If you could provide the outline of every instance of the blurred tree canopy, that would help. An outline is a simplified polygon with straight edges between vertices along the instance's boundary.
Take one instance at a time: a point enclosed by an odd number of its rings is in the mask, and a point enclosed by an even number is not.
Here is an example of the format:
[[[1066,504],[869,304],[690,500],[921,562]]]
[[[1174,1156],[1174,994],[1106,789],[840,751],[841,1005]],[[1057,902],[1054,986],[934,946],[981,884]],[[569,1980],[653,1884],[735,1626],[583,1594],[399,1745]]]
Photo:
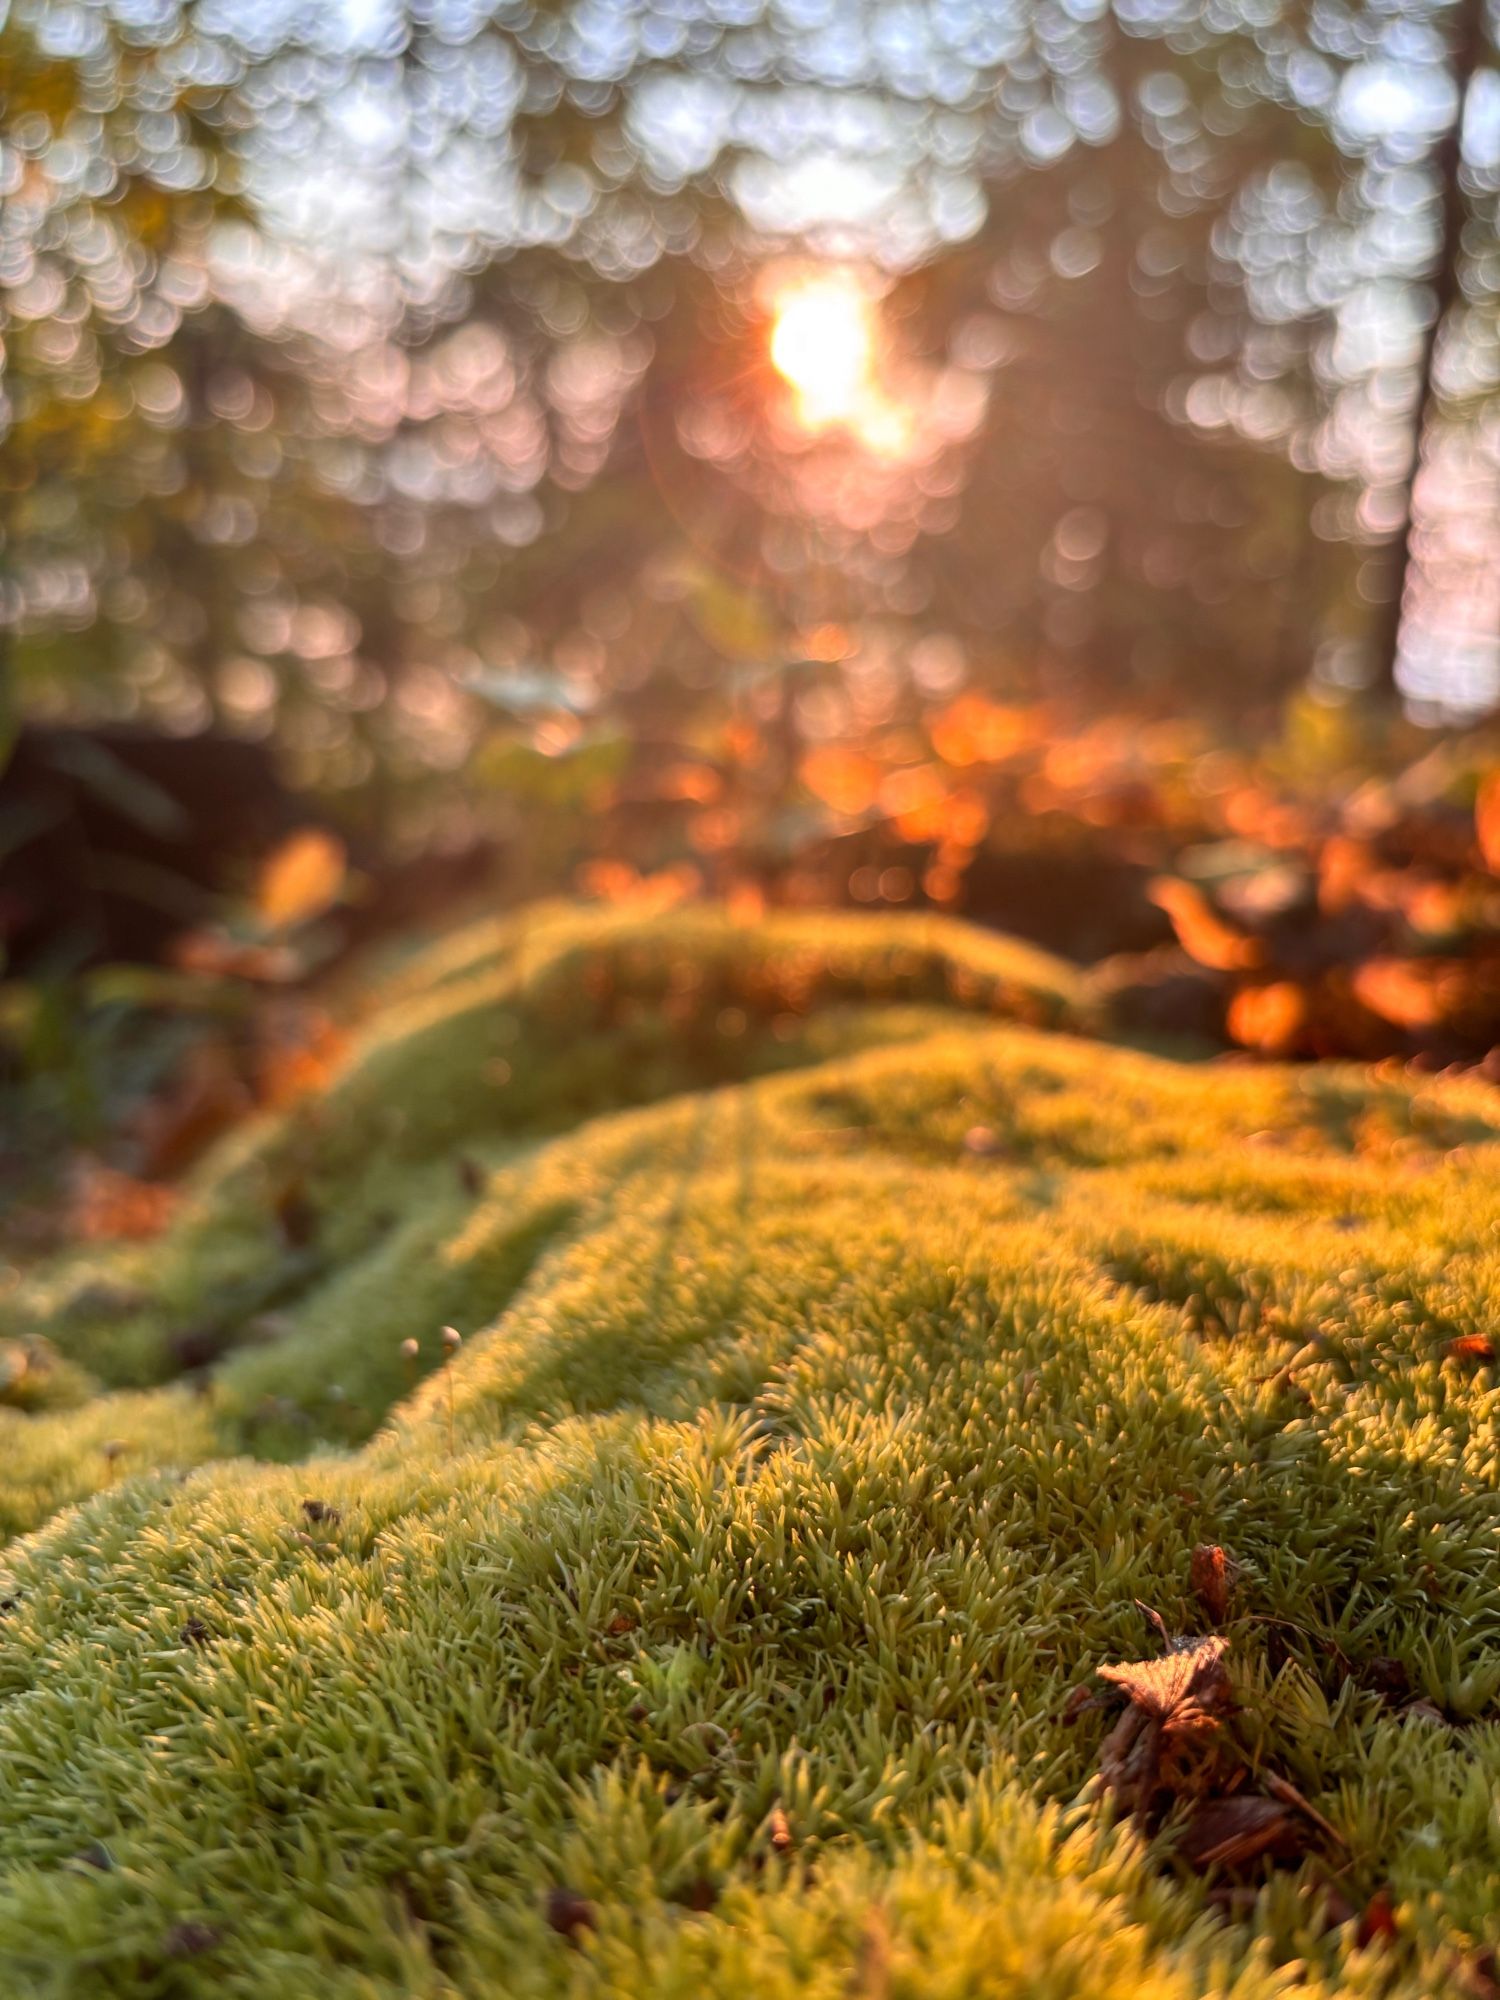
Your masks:
[[[723,0],[453,0],[308,6],[296,0],[11,0],[0,28],[1,625],[11,717],[116,717],[274,737],[298,778],[377,816],[404,785],[457,811],[454,770],[519,783],[517,758],[652,775],[637,790],[712,813],[689,761],[712,739],[733,787],[902,705],[963,690],[1258,718],[1307,683],[1332,703],[1379,683],[1396,658],[1391,602],[1404,603],[1399,677],[1429,718],[1481,713],[1500,692],[1488,511],[1494,507],[1500,97],[1489,24],[1473,0]],[[778,290],[833,262],[862,290],[878,330],[868,421],[807,424],[767,356]],[[759,774],[733,769],[752,722]]]

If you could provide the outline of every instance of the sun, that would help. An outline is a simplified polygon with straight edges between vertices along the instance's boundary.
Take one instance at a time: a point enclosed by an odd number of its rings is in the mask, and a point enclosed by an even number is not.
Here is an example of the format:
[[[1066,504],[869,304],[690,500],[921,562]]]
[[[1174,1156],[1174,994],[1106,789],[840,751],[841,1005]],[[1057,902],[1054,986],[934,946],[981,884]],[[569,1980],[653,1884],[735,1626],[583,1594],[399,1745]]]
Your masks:
[[[774,366],[797,392],[801,421],[813,426],[849,421],[858,415],[869,396],[873,347],[871,313],[867,295],[854,278],[833,273],[801,280],[776,303],[770,350]]]

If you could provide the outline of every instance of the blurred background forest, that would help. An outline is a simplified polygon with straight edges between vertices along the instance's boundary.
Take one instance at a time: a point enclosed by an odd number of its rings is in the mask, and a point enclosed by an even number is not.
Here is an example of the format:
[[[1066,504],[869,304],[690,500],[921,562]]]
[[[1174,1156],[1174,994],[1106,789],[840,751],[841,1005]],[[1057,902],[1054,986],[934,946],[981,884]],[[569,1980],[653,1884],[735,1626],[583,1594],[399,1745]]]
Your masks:
[[[83,1211],[123,1228],[213,1129],[317,1070],[333,1032],[312,996],[354,942],[480,895],[937,907],[1021,933],[1096,968],[1100,1001],[1129,1032],[1270,1053],[1490,1064],[1500,1035],[1500,568],[1500,63],[1486,0],[319,0],[0,0],[0,1035],[11,1110],[0,1165],[19,1186],[48,1146],[89,1159]]]

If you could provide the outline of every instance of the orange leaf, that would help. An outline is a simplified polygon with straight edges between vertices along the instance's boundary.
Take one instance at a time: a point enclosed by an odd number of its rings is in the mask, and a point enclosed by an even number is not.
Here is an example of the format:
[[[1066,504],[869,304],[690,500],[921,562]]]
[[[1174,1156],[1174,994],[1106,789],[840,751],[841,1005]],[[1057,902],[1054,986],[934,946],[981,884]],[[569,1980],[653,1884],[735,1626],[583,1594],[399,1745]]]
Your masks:
[[[263,924],[273,930],[292,928],[324,913],[337,899],[346,881],[347,857],[343,842],[325,829],[307,827],[293,833],[275,849],[262,865],[256,891],[256,910]]]
[[[72,1226],[77,1235],[91,1241],[146,1240],[159,1235],[169,1224],[178,1202],[174,1189],[142,1182],[91,1159],[83,1159],[74,1170]]]
[[[1356,998],[1373,1013],[1395,1026],[1412,1029],[1431,1026],[1443,1020],[1449,1009],[1453,983],[1451,967],[1441,962],[1383,958],[1368,960],[1355,969],[1351,983]]]
[[[1150,884],[1148,894],[1168,915],[1181,945],[1196,962],[1212,969],[1225,971],[1248,968],[1261,961],[1260,943],[1229,926],[1213,909],[1203,894],[1194,886],[1176,877],[1158,877]]]
[[[1378,1939],[1387,1940],[1397,1937],[1398,1931],[1390,1888],[1383,1887],[1375,1891],[1359,1921],[1357,1940],[1362,1947],[1367,1947]]]
[[[1487,868],[1493,873],[1500,875],[1500,766],[1487,773],[1479,788],[1475,809],[1476,831],[1481,854]]]
[[[960,697],[932,720],[929,733],[934,751],[946,764],[957,766],[1004,760],[1029,741],[1036,731],[1023,710],[1001,707],[973,694]]]
[[[1230,1035],[1244,1047],[1257,1049],[1266,1054],[1285,1054],[1292,1048],[1306,1020],[1307,1012],[1306,1000],[1301,988],[1290,982],[1277,982],[1263,986],[1244,988],[1234,995],[1227,1012],[1227,1024]]]
[[[829,747],[812,751],[803,760],[799,774],[808,790],[823,803],[839,813],[856,815],[871,809],[880,792],[882,768],[869,758],[855,751]]]
[[[1455,1360],[1488,1363],[1495,1359],[1495,1346],[1490,1336],[1476,1333],[1458,1336],[1448,1342],[1444,1352],[1448,1358]]]
[[[1374,857],[1369,845],[1345,835],[1333,835],[1325,842],[1318,859],[1318,904],[1324,914],[1336,914],[1349,907],[1374,871]]]

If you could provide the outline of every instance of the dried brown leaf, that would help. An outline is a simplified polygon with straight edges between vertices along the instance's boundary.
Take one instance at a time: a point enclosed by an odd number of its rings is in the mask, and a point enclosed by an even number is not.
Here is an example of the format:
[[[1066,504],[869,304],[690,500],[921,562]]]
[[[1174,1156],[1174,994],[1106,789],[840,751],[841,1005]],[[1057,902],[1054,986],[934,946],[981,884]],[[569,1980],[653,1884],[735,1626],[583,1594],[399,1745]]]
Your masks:
[[[1122,1690],[1134,1707],[1172,1733],[1212,1726],[1216,1715],[1229,1707],[1230,1687],[1222,1661],[1229,1642],[1215,1636],[1199,1639],[1161,1659],[1101,1666],[1097,1674]]]
[[[1366,1685],[1381,1696],[1386,1702],[1398,1705],[1407,1701],[1412,1693],[1409,1673],[1401,1661],[1389,1656],[1375,1656],[1365,1664],[1361,1677]]]
[[[1339,1846],[1347,1845],[1342,1835],[1306,1798],[1294,1784],[1268,1769],[1260,1774],[1267,1789],[1279,1802],[1299,1812],[1307,1819],[1332,1843]]]
[[[195,1958],[213,1951],[221,1941],[222,1934],[215,1926],[196,1920],[187,1920],[174,1925],[167,1935],[163,1946],[166,1957],[171,1960],[183,1960]]]
[[[1059,1714],[1059,1720],[1065,1724],[1070,1724],[1101,1705],[1098,1696],[1087,1684],[1083,1683],[1076,1686],[1071,1690]]]
[[[577,1891],[558,1884],[549,1892],[545,1908],[546,1920],[554,1932],[576,1943],[584,1932],[595,1927],[597,1919],[594,1905]]]
[[[173,1218],[179,1199],[175,1189],[139,1180],[88,1158],[79,1161],[73,1175],[71,1225],[75,1234],[88,1241],[147,1240],[160,1234]]]
[[[1193,1548],[1190,1560],[1190,1582],[1202,1608],[1212,1623],[1221,1624],[1227,1616],[1230,1596],[1237,1576],[1237,1567],[1221,1545],[1199,1544]]]
[[[271,931],[292,928],[324,913],[338,897],[344,885],[347,867],[346,849],[337,836],[324,829],[309,827],[294,832],[273,851],[262,866],[256,890],[256,910],[261,922]]]
[[[1386,1940],[1394,1939],[1398,1933],[1390,1888],[1382,1887],[1374,1893],[1360,1918],[1357,1933],[1358,1944],[1367,1947],[1377,1939]]]
[[[1282,1860],[1299,1859],[1309,1845],[1309,1827],[1289,1805],[1260,1794],[1251,1793],[1207,1801],[1194,1810],[1179,1839],[1177,1853],[1188,1865],[1201,1870],[1211,1866],[1238,1867],[1268,1854]]]

